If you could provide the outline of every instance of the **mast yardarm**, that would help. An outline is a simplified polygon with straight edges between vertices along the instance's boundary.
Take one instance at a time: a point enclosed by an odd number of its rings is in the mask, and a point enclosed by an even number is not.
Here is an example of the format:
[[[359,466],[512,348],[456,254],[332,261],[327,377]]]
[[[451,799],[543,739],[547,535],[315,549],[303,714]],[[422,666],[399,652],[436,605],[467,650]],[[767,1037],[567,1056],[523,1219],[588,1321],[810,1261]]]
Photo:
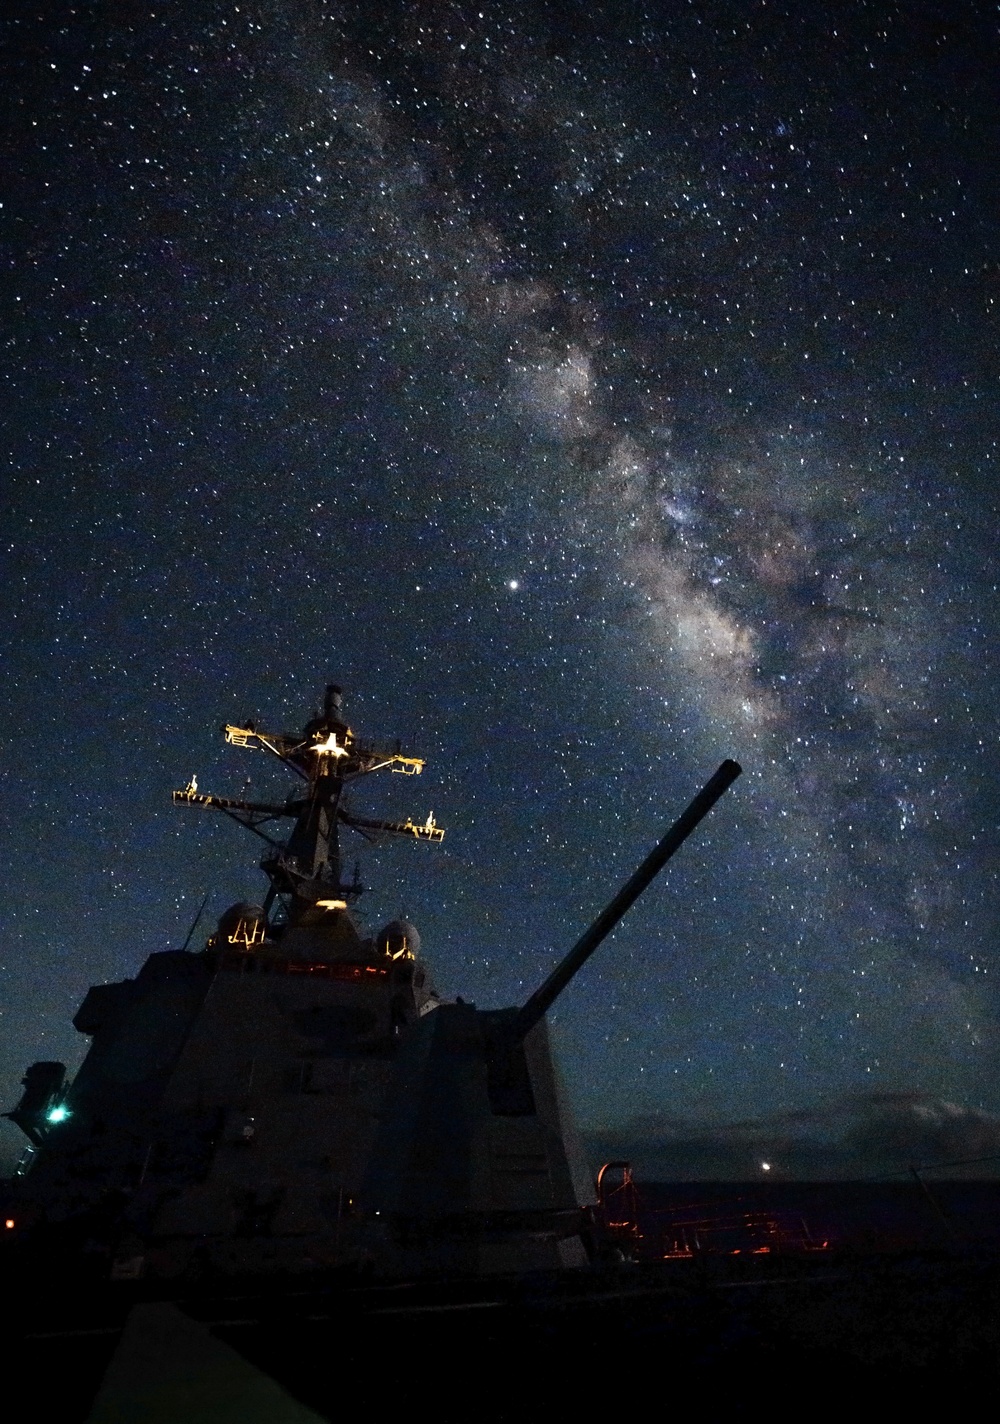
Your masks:
[[[370,840],[381,834],[411,836],[416,840],[440,843],[445,836],[431,812],[424,822],[373,819],[354,814],[343,802],[348,785],[381,769],[410,776],[422,773],[424,760],[403,754],[398,746],[390,752],[360,741],[342,717],[342,689],[332,684],[326,689],[322,713],[308,723],[300,735],[263,732],[252,723],[242,726],[227,724],[221,729],[230,745],[268,751],[297,775],[304,784],[299,795],[292,794],[282,803],[267,803],[214,796],[200,792],[195,778],[184,788],[171,793],[174,804],[218,810],[266,841],[271,849],[261,862],[272,883],[264,907],[269,912],[276,897],[292,897],[284,906],[293,920],[295,898],[343,909],[364,890],[356,874],[350,883],[343,883],[339,831],[342,825]],[[287,817],[295,823],[285,841],[264,828]]]

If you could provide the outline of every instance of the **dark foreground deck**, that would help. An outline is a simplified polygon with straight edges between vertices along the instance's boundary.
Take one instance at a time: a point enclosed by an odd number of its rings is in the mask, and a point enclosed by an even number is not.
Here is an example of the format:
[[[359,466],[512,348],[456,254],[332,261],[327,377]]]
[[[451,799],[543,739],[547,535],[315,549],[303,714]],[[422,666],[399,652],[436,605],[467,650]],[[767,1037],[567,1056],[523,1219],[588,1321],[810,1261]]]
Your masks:
[[[105,1424],[298,1424],[349,1417],[383,1421],[415,1408],[441,1424],[546,1420],[572,1410],[591,1420],[609,1410],[659,1418],[695,1407],[698,1419],[824,1416],[833,1402],[860,1404],[859,1391],[890,1387],[895,1404],[926,1407],[931,1396],[961,1397],[975,1384],[1000,1382],[1000,1253],[955,1250],[892,1254],[825,1252],[810,1258],[714,1257],[511,1280],[367,1285],[330,1279],[190,1287],[167,1294],[139,1281],[91,1285],[22,1278],[14,1298],[18,1329],[8,1336],[8,1384],[20,1381],[30,1400],[29,1419]]]

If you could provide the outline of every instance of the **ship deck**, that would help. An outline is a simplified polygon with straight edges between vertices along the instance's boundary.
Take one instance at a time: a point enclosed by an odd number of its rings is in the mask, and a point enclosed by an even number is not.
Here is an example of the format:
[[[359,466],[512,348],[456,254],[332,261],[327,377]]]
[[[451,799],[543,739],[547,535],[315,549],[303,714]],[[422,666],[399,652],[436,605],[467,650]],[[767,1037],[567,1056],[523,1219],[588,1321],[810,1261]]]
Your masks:
[[[632,1408],[649,1395],[665,1404],[698,1390],[702,1416],[730,1418],[795,1399],[799,1388],[822,1389],[823,1399],[844,1398],[878,1382],[916,1400],[953,1380],[995,1382],[1000,1371],[1000,1253],[980,1250],[854,1255],[833,1252],[814,1259],[724,1258],[634,1265],[506,1279],[368,1283],[334,1278],[187,1286],[170,1291],[142,1282],[58,1284],[51,1275],[21,1278],[17,1370],[32,1381],[33,1415],[66,1423],[174,1419],[178,1371],[185,1379],[184,1424],[233,1419],[296,1423],[342,1418],[346,1405],[378,1421],[424,1400],[439,1422],[547,1419],[552,1410]],[[223,1408],[219,1389],[240,1400],[236,1415]]]

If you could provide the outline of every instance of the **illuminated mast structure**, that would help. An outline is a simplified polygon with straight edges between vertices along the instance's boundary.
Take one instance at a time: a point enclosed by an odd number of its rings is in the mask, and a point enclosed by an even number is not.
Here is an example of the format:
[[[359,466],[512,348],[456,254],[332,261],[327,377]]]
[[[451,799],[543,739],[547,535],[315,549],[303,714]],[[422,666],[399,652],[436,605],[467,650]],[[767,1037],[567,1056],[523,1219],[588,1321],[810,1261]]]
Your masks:
[[[36,1153],[19,1189],[20,1219],[40,1225],[73,1217],[91,1235],[90,1216],[112,1199],[119,1204],[105,1224],[102,1249],[113,1257],[112,1275],[174,1276],[189,1269],[228,1272],[311,1269],[365,1259],[365,1233],[356,1209],[398,1051],[409,1029],[441,1004],[420,954],[419,932],[407,920],[393,919],[370,937],[361,937],[348,907],[364,890],[356,874],[345,884],[339,843],[343,827],[371,840],[384,834],[440,843],[445,832],[433,822],[375,820],[354,814],[345,803],[349,787],[379,769],[418,775],[423,761],[360,741],[342,718],[340,689],[328,686],[322,711],[299,735],[271,734],[251,725],[224,727],[229,744],[264,750],[290,769],[300,785],[285,801],[273,804],[205,795],[193,779],[173,801],[222,812],[266,841],[263,868],[271,884],[261,906],[238,902],[224,911],[204,949],[151,952],[134,978],[92,986],[73,1021],[92,1044],[71,1084],[60,1062],[35,1063],[26,1071],[22,1101],[9,1115],[30,1138]],[[282,820],[293,824],[286,839],[278,834]]]
[[[342,718],[342,689],[332,684],[326,688],[322,714],[309,722],[300,735],[265,733],[251,723],[243,727],[227,724],[223,729],[227,743],[268,751],[303,781],[302,791],[277,804],[232,799],[200,793],[194,777],[186,788],[173,792],[174,804],[217,809],[264,840],[269,848],[260,865],[271,880],[260,921],[237,928],[229,941],[250,947],[269,935],[276,901],[284,913],[274,926],[332,928],[331,918],[346,911],[363,891],[356,868],[351,882],[344,884],[340,844],[341,825],[370,840],[380,834],[407,836],[426,842],[442,842],[444,834],[431,813],[423,823],[390,821],[357,816],[345,806],[345,791],[360,778],[385,769],[408,776],[422,773],[424,760],[403,755],[398,747],[389,752],[361,742]],[[264,828],[285,817],[294,820],[293,830],[284,843]]]

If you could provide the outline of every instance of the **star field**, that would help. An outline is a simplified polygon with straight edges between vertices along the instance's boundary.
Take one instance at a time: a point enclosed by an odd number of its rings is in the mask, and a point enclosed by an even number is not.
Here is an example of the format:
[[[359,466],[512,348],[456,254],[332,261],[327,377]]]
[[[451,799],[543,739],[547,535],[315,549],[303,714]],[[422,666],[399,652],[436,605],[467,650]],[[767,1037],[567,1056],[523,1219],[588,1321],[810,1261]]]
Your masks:
[[[583,1124],[621,1132],[632,1119],[724,1124],[907,1093],[994,1122],[998,1060],[996,610],[997,17],[972,4],[920,10],[887,4],[642,6],[248,3],[27,11],[5,22],[2,402],[8,463],[3,524],[3,1090],[11,1107],[28,1061],[80,1056],[69,1021],[89,984],[134,973],[150,951],[180,945],[206,892],[210,921],[235,899],[261,896],[256,846],[228,823],[170,808],[169,791],[191,777],[222,795],[281,786],[263,760],[221,745],[218,724],[248,716],[293,731],[333,679],[354,728],[429,759],[422,778],[367,782],[361,812],[437,817],[445,845],[360,847],[368,929],[402,910],[415,921],[440,989],[492,1007],[524,999],[726,755],[746,773],[564,996],[552,1016],[564,1070]]]

